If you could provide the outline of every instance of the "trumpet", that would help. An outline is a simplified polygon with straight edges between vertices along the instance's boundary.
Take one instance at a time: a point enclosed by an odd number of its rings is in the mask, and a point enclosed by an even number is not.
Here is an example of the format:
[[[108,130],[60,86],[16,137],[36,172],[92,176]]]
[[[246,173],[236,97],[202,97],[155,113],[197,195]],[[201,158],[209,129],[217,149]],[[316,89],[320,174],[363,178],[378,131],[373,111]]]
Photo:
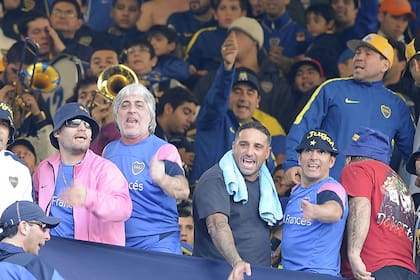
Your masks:
[[[123,64],[118,64],[120,65],[111,66],[102,71],[99,76],[97,82],[98,94],[108,102],[112,102],[120,90],[128,84],[137,83],[139,82],[138,78],[135,72],[131,69]]]

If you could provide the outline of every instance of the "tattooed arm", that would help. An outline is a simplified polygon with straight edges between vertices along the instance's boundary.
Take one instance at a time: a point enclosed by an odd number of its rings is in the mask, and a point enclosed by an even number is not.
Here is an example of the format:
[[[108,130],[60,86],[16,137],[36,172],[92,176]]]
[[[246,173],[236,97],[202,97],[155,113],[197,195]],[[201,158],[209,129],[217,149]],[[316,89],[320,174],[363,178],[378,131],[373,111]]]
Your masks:
[[[347,221],[347,230],[348,256],[352,269],[353,274],[356,279],[375,279],[371,276],[371,272],[366,271],[366,267],[362,260],[360,255],[369,230],[370,225],[371,205],[370,201],[365,197],[351,197],[349,200],[349,213]]]
[[[206,218],[206,223],[209,234],[211,236],[213,243],[217,249],[226,260],[226,261],[232,265],[232,271],[228,279],[243,279],[243,273],[245,273],[249,276],[251,275],[251,271],[250,264],[242,260],[236,248],[234,241],[233,235],[230,227],[228,223],[228,218],[226,215],[219,213],[214,214],[210,215]]]

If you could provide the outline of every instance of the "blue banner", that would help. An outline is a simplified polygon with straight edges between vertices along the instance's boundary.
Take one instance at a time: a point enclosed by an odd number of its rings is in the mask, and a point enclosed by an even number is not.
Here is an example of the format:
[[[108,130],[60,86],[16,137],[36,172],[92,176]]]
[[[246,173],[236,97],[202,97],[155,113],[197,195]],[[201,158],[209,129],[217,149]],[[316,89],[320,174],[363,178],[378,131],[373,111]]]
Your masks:
[[[81,241],[52,237],[41,250],[40,256],[49,264],[59,271],[65,279],[76,280],[114,280],[146,279],[161,280],[175,279],[188,280],[208,280],[227,279],[232,267],[225,262],[211,259],[188,256],[181,256],[147,251],[103,244]],[[325,275],[302,272],[289,271],[256,266],[252,266],[252,276],[244,279],[252,279],[277,280],[282,279],[309,280],[313,279],[322,280],[336,280],[340,278]]]

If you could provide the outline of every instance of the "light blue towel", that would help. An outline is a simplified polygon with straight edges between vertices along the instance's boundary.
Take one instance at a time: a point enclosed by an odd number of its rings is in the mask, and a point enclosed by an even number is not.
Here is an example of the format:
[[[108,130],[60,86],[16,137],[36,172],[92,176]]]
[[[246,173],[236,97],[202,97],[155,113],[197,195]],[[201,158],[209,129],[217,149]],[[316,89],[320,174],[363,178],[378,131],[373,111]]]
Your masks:
[[[280,202],[270,173],[264,162],[259,172],[260,188],[259,215],[270,226],[276,225],[283,217],[283,214]],[[219,166],[222,170],[227,191],[229,195],[233,195],[233,201],[238,202],[247,203],[248,199],[248,193],[244,178],[236,164],[231,149],[223,156],[219,162]]]

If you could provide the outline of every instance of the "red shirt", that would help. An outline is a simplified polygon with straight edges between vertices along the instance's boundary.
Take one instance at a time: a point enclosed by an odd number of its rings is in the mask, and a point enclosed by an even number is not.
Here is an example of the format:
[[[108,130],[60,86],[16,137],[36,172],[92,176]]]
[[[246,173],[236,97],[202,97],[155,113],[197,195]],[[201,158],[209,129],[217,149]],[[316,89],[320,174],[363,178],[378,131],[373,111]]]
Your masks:
[[[364,160],[349,164],[343,170],[341,176],[341,182],[350,197],[367,197],[371,203],[371,210],[370,227],[361,253],[361,257],[366,266],[367,271],[374,272],[386,266],[394,265],[406,268],[416,273],[416,269],[412,259],[413,242],[415,222],[415,208],[407,186],[397,173],[388,166],[379,161],[373,160]],[[351,268],[347,258],[347,252],[344,251],[342,263],[342,276],[352,278]]]

